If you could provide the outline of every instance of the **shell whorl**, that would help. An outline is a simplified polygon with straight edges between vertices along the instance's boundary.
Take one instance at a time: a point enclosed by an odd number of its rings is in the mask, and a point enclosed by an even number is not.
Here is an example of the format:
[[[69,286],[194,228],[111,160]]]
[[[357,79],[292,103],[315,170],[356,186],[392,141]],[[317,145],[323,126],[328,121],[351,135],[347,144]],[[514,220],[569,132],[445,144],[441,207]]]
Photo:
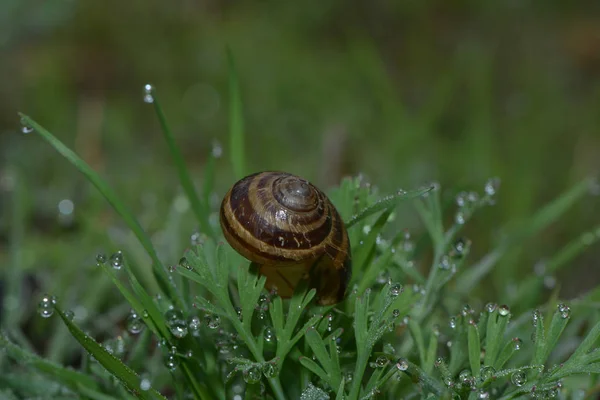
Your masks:
[[[350,271],[350,244],[342,219],[330,201],[322,192],[309,182],[297,176],[283,172],[260,172],[246,177],[237,182],[228,192],[222,202],[220,213],[220,220],[225,237],[234,249],[246,258],[260,265],[275,266],[282,271],[300,265],[307,271],[317,263],[323,268],[329,269],[338,274],[341,280],[338,290],[345,290]]]

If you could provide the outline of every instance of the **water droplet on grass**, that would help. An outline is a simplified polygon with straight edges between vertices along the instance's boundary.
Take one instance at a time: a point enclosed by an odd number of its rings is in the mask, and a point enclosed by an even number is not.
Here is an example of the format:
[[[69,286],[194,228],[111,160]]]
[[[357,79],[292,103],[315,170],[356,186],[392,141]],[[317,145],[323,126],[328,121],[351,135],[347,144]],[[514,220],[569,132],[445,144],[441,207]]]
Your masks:
[[[64,313],[65,316],[68,320],[72,321],[73,320],[75,315],[73,311],[71,310],[66,310]]]
[[[144,94],[143,101],[148,104],[150,104],[154,102],[154,95],[153,97],[154,87],[150,84],[146,84],[144,87]]]
[[[465,222],[465,216],[463,212],[460,211],[456,213],[455,218],[455,222],[460,225],[463,225]]]
[[[21,132],[24,134],[28,134],[32,132],[33,132],[34,128],[30,125],[24,117],[22,117],[20,121],[21,125]]]
[[[98,266],[102,266],[101,265],[106,263],[107,259],[106,255],[102,253],[100,253],[96,255],[96,259]]]
[[[246,383],[251,384],[255,384],[259,382],[261,378],[261,371],[256,367],[254,366],[247,369],[243,372],[243,378]]]
[[[402,293],[403,289],[402,285],[400,284],[393,284],[391,287],[390,285],[389,294],[392,297],[396,297]]]
[[[151,383],[149,379],[145,378],[143,378],[140,383],[140,389],[143,391],[148,391],[151,387]]]
[[[110,263],[113,268],[117,270],[121,269],[123,265],[123,256],[121,251],[118,251],[110,256]]]
[[[488,180],[485,185],[485,193],[490,196],[494,196],[497,192],[498,189],[500,185],[500,179],[496,177]]]
[[[179,261],[179,266],[180,266],[188,270],[192,270],[193,269],[191,265],[187,259],[186,257],[182,257]]]
[[[221,158],[223,154],[223,150],[222,146],[219,142],[215,140],[212,144],[212,154],[214,158]]]
[[[48,318],[53,315],[56,302],[56,298],[47,294],[43,295],[41,300],[39,304],[38,305],[38,313],[44,318]]]
[[[204,318],[207,326],[211,329],[217,329],[220,325],[220,316],[211,314],[206,314]]]
[[[450,328],[455,329],[457,326],[457,321],[456,317],[451,317],[449,320],[449,324]]]
[[[561,318],[566,319],[570,317],[570,307],[562,303],[557,306],[558,311],[560,314]]]
[[[136,334],[140,333],[143,329],[144,325],[141,319],[137,313],[133,310],[132,310],[126,321],[126,325],[128,332],[132,334]]]
[[[499,315],[502,316],[507,316],[510,312],[510,308],[506,305],[501,305],[498,310]]]
[[[177,367],[179,363],[179,361],[177,357],[173,354],[168,354],[165,358],[164,364],[169,370],[174,371]]]
[[[521,371],[516,371],[518,372],[514,372],[511,376],[511,381],[515,386],[520,387],[527,383],[527,377],[525,373]]]
[[[497,308],[497,304],[493,303],[489,303],[486,305],[486,309],[489,313],[493,313]]]
[[[263,366],[262,370],[263,374],[266,378],[271,378],[275,377],[277,373],[277,369],[276,368],[273,364],[269,363],[267,363]]]
[[[271,343],[275,342],[276,338],[275,331],[270,327],[266,327],[263,335],[264,339],[267,344],[271,344]]]
[[[400,371],[407,371],[409,366],[408,363],[405,359],[401,358],[399,358],[396,362],[395,367]]]
[[[169,310],[165,313],[165,317],[167,325],[172,334],[177,338],[181,338],[185,337],[188,333],[188,328],[182,311],[173,308]]]

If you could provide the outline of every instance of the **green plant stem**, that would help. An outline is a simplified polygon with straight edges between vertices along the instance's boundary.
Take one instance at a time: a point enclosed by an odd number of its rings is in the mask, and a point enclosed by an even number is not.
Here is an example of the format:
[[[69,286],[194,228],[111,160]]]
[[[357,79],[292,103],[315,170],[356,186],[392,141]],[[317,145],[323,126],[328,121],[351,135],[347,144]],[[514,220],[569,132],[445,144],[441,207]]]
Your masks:
[[[262,352],[260,352],[252,334],[246,331],[241,321],[237,318],[237,314],[233,308],[227,310],[229,315],[231,316],[230,321],[240,336],[248,346],[249,349],[257,362],[261,363],[265,362]],[[286,400],[286,397],[278,377],[278,376],[267,379],[277,400]],[[227,304],[231,305],[227,302]]]
[[[357,356],[357,360],[354,374],[352,382],[353,382],[349,396],[349,400],[358,399],[360,393],[361,383],[366,367],[368,362],[371,349],[367,349],[366,347],[358,348]]]
[[[202,230],[214,239],[215,234],[208,220],[208,203],[203,205],[195,189],[185,164],[183,156],[167,123],[164,113],[157,96],[153,90],[153,105],[163,132],[166,141],[170,151],[178,173],[181,184],[190,202],[193,211],[200,224]]]
[[[51,146],[76,167],[103,196],[120,216],[135,235],[152,260],[153,268],[158,283],[162,291],[170,297],[174,301],[178,308],[183,308],[183,304],[177,293],[175,288],[169,283],[168,273],[164,265],[159,258],[153,245],[149,237],[143,229],[134,215],[117,196],[103,179],[82,159],[51,133],[28,116],[21,113],[19,113],[24,122],[30,126],[44,138]]]

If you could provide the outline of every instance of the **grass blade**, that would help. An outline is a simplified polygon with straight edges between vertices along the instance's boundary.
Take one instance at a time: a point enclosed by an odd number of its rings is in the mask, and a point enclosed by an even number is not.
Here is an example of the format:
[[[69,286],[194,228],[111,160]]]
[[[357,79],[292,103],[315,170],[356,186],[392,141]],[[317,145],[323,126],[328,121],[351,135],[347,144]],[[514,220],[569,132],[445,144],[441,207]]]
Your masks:
[[[153,101],[152,103],[162,129],[163,134],[176,167],[180,182],[190,202],[193,211],[197,218],[203,232],[207,233],[210,237],[214,238],[214,233],[209,223],[208,213],[208,203],[202,204],[186,167],[184,158],[166,121],[166,118],[158,100],[155,89],[151,88]]]
[[[157,397],[166,400],[159,392],[152,388],[146,391],[139,390],[140,379],[139,375],[121,361],[106,350],[92,338],[87,335],[68,318],[65,315],[61,309],[56,306],[56,311],[76,340],[110,373],[122,382],[125,387],[131,392],[135,394],[138,398],[151,400]]]
[[[480,359],[481,353],[480,340],[478,331],[476,323],[468,323],[468,348],[469,360],[472,373],[474,377],[478,378],[480,375]]]
[[[168,283],[167,272],[164,266],[160,260],[149,237],[143,229],[133,214],[117,196],[107,184],[89,165],[51,133],[29,117],[20,113],[23,121],[25,123],[36,131],[57,151],[77,168],[88,180],[93,185],[94,185],[120,216],[135,235],[153,261],[153,266],[156,278],[158,283],[165,294],[170,294],[170,298],[177,299]]]
[[[370,216],[380,211],[393,208],[402,201],[409,200],[421,196],[434,188],[429,186],[428,188],[420,189],[408,192],[401,191],[396,194],[385,197],[368,207],[364,209],[355,215],[346,222],[346,226],[348,229],[357,223]]]
[[[590,180],[586,179],[575,186],[545,206],[530,218],[522,223],[518,229],[503,229],[506,233],[505,238],[498,246],[471,268],[465,271],[457,282],[457,291],[462,294],[468,293],[474,287],[478,284],[480,280],[490,272],[501,258],[505,254],[513,247],[523,245],[527,239],[532,237],[550,224],[555,221],[571,207],[576,202],[589,192]]]
[[[235,177],[239,179],[243,178],[246,174],[244,144],[243,110],[238,77],[232,52],[228,48],[227,53],[229,72],[229,91],[230,97],[229,114],[230,152],[232,165]]]

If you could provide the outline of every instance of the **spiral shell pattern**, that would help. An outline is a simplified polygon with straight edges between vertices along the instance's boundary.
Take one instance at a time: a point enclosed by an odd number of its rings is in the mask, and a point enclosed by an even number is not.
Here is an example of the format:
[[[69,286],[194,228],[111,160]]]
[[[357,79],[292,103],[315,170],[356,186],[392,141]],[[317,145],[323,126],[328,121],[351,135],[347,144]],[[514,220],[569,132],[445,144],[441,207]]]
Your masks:
[[[282,172],[261,172],[246,177],[236,183],[225,196],[220,209],[220,221],[226,239],[234,249],[246,258],[261,266],[261,273],[267,276],[267,285],[276,285],[280,295],[291,294],[299,279],[309,277],[312,286],[317,288],[317,295],[321,304],[332,304],[343,299],[351,272],[351,256],[349,239],[343,222],[338,213],[326,195],[309,182],[297,176]]]

